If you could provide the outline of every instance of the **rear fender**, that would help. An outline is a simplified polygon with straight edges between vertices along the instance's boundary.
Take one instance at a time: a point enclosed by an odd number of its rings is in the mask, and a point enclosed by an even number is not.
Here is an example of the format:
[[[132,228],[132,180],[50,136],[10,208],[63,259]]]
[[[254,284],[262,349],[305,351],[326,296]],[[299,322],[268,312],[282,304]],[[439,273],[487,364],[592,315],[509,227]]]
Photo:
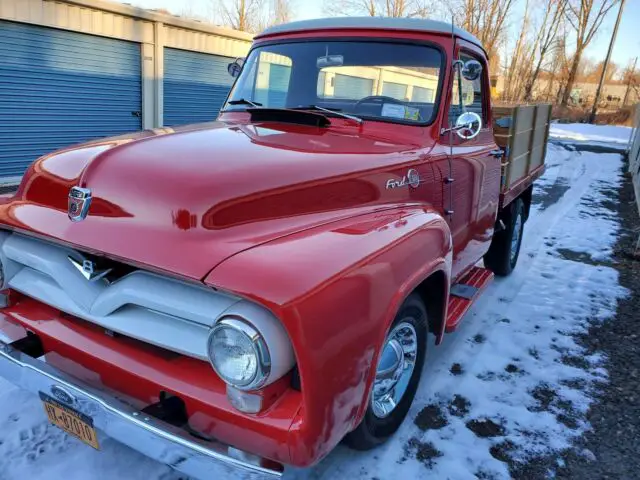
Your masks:
[[[452,242],[447,222],[433,209],[424,205],[403,205],[395,208],[350,218],[287,236],[242,252],[221,263],[205,278],[207,283],[261,303],[281,319],[292,341],[300,374],[303,405],[290,430],[292,463],[302,465],[314,463],[329,452],[347,433],[358,425],[366,409],[380,347],[399,308],[406,297],[434,272],[443,272],[448,282],[451,269]]]

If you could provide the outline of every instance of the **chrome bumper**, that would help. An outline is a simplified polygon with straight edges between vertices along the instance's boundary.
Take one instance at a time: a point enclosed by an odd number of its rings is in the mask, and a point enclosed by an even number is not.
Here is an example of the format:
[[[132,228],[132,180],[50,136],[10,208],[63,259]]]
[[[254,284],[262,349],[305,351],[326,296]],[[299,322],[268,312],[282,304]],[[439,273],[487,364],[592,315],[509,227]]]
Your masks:
[[[70,407],[87,415],[93,419],[94,426],[108,436],[132,448],[189,476],[199,479],[225,478],[234,473],[239,473],[245,478],[279,478],[283,471],[262,467],[260,458],[220,443],[200,440],[180,429],[136,410],[107,393],[87,385],[43,362],[18,351],[0,338],[0,375],[16,385],[35,394],[42,392],[50,395],[53,387],[61,387],[72,399]]]

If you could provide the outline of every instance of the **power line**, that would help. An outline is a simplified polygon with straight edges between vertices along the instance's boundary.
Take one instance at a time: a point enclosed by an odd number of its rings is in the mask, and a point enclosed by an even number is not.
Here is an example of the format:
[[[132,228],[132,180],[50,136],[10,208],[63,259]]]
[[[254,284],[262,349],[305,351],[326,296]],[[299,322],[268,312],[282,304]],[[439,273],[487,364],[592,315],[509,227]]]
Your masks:
[[[621,0],[617,18],[612,35],[600,79],[591,113],[589,119],[589,123],[595,123],[596,115],[602,87],[605,79],[607,70],[617,34],[618,28],[620,23],[625,2],[625,0]]]

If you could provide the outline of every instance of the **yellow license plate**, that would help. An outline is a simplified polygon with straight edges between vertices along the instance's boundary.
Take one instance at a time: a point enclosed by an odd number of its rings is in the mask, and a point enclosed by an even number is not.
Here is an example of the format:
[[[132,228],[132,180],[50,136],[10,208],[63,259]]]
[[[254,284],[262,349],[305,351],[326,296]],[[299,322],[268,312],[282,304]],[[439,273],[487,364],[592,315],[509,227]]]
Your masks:
[[[64,405],[52,398],[40,392],[40,397],[43,403],[45,411],[50,422],[70,434],[74,436],[95,449],[99,449],[99,446],[95,429],[91,418],[86,415]]]

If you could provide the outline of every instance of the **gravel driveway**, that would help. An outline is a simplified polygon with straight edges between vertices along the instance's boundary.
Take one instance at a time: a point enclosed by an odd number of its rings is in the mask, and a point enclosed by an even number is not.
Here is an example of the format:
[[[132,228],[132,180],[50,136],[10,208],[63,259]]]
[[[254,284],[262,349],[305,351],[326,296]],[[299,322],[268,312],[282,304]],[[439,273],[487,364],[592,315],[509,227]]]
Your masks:
[[[584,257],[576,258],[578,262],[590,262],[595,265],[611,266],[618,271],[620,284],[630,293],[618,302],[615,316],[607,322],[594,322],[586,332],[577,338],[590,355],[598,354],[604,356],[604,366],[608,373],[608,382],[594,393],[595,402],[584,417],[591,425],[592,429],[576,442],[574,447],[563,452],[559,458],[547,457],[530,462],[521,472],[520,478],[546,478],[554,469],[558,478],[587,479],[640,479],[640,362],[640,258],[634,256],[634,252],[640,233],[640,217],[638,212],[631,178],[625,174],[623,184],[616,190],[609,192],[608,209],[621,221],[621,230],[610,261],[600,262]],[[623,172],[627,171],[626,163]]]

